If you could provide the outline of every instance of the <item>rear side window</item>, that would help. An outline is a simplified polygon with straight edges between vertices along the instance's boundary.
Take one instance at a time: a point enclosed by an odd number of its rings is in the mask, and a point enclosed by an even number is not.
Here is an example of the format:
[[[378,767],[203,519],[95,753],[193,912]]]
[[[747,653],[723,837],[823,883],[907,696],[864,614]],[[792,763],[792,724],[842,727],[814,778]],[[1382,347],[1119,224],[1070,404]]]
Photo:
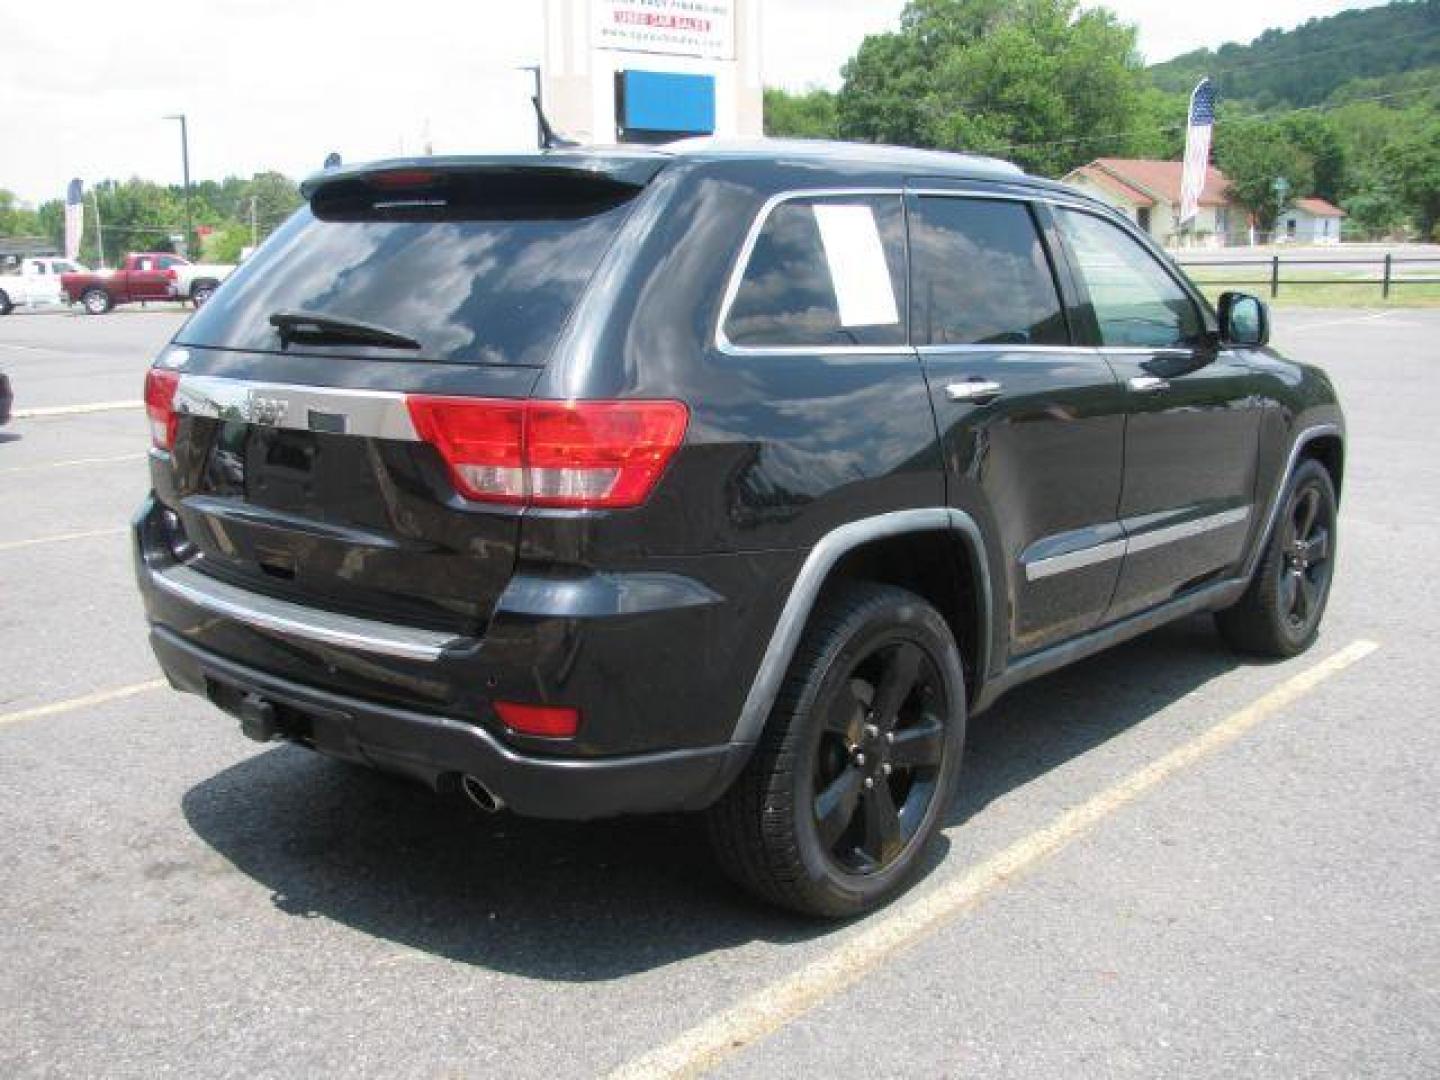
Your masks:
[[[790,199],[774,206],[760,229],[723,324],[724,337],[732,344],[749,347],[792,346],[826,347],[904,345],[905,287],[903,213],[899,196],[854,196]]]
[[[361,321],[419,341],[419,351],[387,354],[398,358],[461,363],[542,366],[585,287],[624,219],[639,187],[545,174],[516,173],[444,178],[417,190],[376,190],[356,181],[321,190],[232,274],[226,286],[194,315],[179,339],[185,344],[262,351],[280,351],[280,339],[268,319],[274,311],[299,310]],[[292,351],[388,355],[370,347],[291,344]]]
[[[1069,336],[1053,274],[1029,208],[1022,203],[997,200],[923,196],[916,200],[910,224],[911,257],[914,274],[913,324],[917,344],[1068,345]]]

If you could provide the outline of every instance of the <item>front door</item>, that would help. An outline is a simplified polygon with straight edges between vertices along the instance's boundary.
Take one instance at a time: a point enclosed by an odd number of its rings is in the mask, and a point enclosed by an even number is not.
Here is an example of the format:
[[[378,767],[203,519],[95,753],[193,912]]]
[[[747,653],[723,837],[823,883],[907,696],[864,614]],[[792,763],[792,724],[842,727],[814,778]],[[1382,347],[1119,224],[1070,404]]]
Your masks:
[[[981,522],[988,536],[998,537],[1000,550],[989,552],[995,606],[1006,618],[1007,640],[998,644],[1013,658],[1084,632],[1101,618],[1115,588],[1123,545],[1116,516],[1121,481],[1125,399],[1104,356],[1093,348],[1077,347],[1045,237],[1049,224],[1045,208],[1020,199],[978,197],[926,187],[908,193],[912,288],[912,337],[922,356],[945,459],[949,502]]]
[[[1240,356],[1220,347],[1199,303],[1168,267],[1135,237],[1110,220],[1084,211],[1059,208],[1055,213],[1062,241],[1093,313],[1092,328],[1128,397],[1124,479],[1118,514],[1126,535],[1126,557],[1107,620],[1117,619],[1163,602],[1186,588],[1221,575],[1239,565],[1252,524],[1261,399],[1255,373]]]

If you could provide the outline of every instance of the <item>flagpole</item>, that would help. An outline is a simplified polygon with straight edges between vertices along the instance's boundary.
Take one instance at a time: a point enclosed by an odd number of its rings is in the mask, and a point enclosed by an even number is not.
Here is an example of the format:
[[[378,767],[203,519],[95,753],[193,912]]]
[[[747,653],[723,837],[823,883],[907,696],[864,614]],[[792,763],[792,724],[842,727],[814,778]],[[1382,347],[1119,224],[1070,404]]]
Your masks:
[[[97,248],[99,265],[97,269],[105,269],[105,256],[103,246],[103,234],[98,199],[98,191],[96,187],[92,187],[91,192],[96,220]]]

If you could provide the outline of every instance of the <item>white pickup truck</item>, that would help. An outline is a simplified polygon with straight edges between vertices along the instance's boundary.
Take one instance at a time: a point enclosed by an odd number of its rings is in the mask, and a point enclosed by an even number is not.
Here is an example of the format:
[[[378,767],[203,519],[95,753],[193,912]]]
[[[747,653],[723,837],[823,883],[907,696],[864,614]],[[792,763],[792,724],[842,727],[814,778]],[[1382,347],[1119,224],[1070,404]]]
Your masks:
[[[179,260],[173,267],[175,273],[176,295],[183,299],[188,298],[198,308],[205,302],[223,280],[237,268],[233,265],[225,264],[193,264]]]
[[[55,257],[28,257],[8,265],[0,265],[0,316],[8,315],[17,308],[35,309],[58,306],[69,302],[61,287],[61,274],[85,270],[73,261]]]

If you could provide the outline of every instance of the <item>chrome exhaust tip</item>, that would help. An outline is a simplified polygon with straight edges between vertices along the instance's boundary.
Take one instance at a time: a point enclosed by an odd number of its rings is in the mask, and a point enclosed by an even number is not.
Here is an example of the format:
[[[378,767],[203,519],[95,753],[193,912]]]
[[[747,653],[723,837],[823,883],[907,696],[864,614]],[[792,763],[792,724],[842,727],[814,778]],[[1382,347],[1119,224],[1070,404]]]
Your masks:
[[[469,774],[462,776],[460,785],[463,792],[470,802],[486,813],[496,813],[505,808],[505,802],[492,792],[479,780]]]

